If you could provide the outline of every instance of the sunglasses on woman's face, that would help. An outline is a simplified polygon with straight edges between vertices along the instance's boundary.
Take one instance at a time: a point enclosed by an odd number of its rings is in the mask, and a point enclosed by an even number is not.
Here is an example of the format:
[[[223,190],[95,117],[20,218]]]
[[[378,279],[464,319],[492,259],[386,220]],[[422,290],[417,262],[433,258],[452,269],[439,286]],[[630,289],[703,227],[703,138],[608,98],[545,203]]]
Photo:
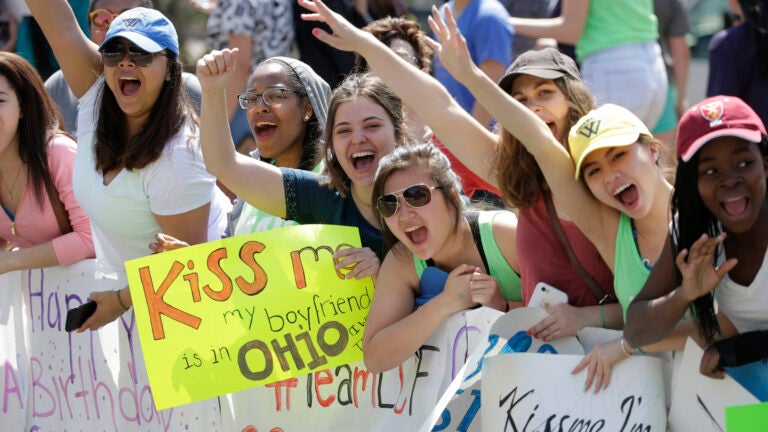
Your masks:
[[[106,9],[96,9],[89,14],[89,19],[92,26],[96,28],[103,29],[108,29],[111,23],[119,14],[117,13],[113,13]]]
[[[392,193],[380,196],[377,201],[377,208],[379,212],[384,218],[388,218],[394,216],[400,208],[400,202],[399,197],[402,197],[405,203],[412,208],[420,208],[426,206],[431,202],[432,194],[432,190],[444,188],[441,186],[429,186],[425,184],[417,184],[405,188]]]
[[[118,43],[105,46],[101,52],[102,60],[105,66],[113,67],[117,66],[127,53],[131,61],[138,66],[143,67],[149,67],[152,63],[154,59],[154,54],[141,49],[134,45],[125,45]]]

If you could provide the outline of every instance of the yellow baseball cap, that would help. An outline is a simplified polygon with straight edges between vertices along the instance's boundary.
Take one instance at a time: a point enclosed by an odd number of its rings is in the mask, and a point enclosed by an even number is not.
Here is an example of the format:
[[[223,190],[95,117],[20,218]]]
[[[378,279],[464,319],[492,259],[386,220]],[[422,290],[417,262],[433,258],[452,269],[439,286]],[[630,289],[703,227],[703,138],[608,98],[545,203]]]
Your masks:
[[[634,144],[638,140],[640,135],[652,135],[644,123],[628,110],[620,106],[612,104],[605,104],[591,111],[580,119],[570,130],[568,140],[571,155],[576,164],[575,179],[579,179],[582,164],[587,155],[596,150],[604,148],[624,146]]]

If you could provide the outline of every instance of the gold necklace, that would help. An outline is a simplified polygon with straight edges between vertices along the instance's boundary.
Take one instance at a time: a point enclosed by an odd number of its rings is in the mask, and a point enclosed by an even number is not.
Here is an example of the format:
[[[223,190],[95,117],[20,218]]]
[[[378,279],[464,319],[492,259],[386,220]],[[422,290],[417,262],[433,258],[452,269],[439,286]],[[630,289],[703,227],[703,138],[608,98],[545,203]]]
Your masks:
[[[24,164],[22,163],[19,168],[12,184],[10,188],[8,186],[5,180],[5,179],[4,175],[0,174],[0,180],[2,180],[3,185],[6,189],[8,193],[9,199],[11,202],[13,199],[13,190],[18,181],[21,172],[24,167]]]

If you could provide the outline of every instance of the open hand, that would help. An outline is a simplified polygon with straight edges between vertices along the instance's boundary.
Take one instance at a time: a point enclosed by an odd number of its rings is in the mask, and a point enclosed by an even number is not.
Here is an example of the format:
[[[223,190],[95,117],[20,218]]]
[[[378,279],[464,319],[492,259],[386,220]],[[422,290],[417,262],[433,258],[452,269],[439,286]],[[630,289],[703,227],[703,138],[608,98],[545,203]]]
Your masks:
[[[427,38],[426,41],[433,50],[435,55],[439,57],[441,64],[459,81],[464,81],[469,77],[473,70],[473,65],[465,39],[461,34],[459,30],[450,8],[445,8],[445,21],[436,6],[432,6],[432,14],[428,19],[429,25],[438,39],[439,43]]]
[[[704,233],[689,249],[681,250],[676,259],[676,264],[683,278],[681,289],[685,299],[690,302],[712,291],[727,273],[734,268],[738,260],[734,258],[727,260],[721,267],[716,267],[714,263],[714,256],[718,246],[725,240],[726,234],[724,233],[717,237],[711,239]]]
[[[313,13],[305,13],[301,14],[302,20],[307,21],[323,22],[329,26],[332,32],[330,34],[326,31],[320,28],[315,28],[311,31],[315,37],[325,43],[337,49],[345,51],[356,51],[356,48],[363,42],[365,38],[373,36],[357,28],[342,16],[328,8],[321,0],[298,0],[298,4]]]

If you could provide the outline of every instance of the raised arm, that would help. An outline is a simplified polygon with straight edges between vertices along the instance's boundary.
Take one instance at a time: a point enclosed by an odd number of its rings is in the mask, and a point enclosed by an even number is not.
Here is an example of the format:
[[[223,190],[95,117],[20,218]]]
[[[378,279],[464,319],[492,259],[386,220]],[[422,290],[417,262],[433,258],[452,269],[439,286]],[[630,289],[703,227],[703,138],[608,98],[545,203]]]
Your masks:
[[[25,0],[35,19],[39,24],[60,65],[66,80],[76,97],[82,97],[98,78],[102,70],[101,60],[97,45],[88,39],[78,25],[75,15],[66,0]]]
[[[232,78],[235,67],[234,50],[225,49],[221,51],[212,51],[201,58],[197,63],[197,74],[202,90],[200,141],[207,171],[216,177],[229,189],[251,205],[263,211],[282,218],[286,217],[286,204],[282,172],[276,167],[236,152],[228,124],[225,96],[227,86]]]
[[[481,125],[457,103],[437,80],[406,62],[385,45],[369,33],[356,28],[342,17],[329,9],[321,0],[315,1],[299,0],[299,4],[314,13],[301,15],[303,20],[325,22],[332,29],[332,35],[320,29],[314,29],[314,35],[322,41],[340,50],[357,52],[365,58],[374,72],[428,125],[445,146],[449,149],[470,169],[492,185],[497,186],[493,169],[496,153],[497,137]]]
[[[509,19],[514,28],[516,33],[522,35],[534,38],[552,38],[562,43],[573,45],[577,43],[581,36],[585,26],[589,8],[590,0],[562,0],[562,11],[560,17],[548,18],[520,18],[512,17]]]
[[[609,214],[618,219],[616,212],[599,202],[588,190],[584,183],[575,180],[575,166],[568,152],[555,138],[546,123],[533,112],[505,92],[486,76],[472,61],[468,52],[466,42],[459,32],[450,9],[446,9],[446,21],[442,19],[434,7],[429,22],[440,43],[431,43],[435,53],[440,56],[442,63],[450,73],[466,86],[479,102],[483,104],[504,128],[517,138],[535,158],[556,198],[558,204],[596,245],[603,256],[613,257],[612,249],[615,237],[615,224],[605,224]]]

